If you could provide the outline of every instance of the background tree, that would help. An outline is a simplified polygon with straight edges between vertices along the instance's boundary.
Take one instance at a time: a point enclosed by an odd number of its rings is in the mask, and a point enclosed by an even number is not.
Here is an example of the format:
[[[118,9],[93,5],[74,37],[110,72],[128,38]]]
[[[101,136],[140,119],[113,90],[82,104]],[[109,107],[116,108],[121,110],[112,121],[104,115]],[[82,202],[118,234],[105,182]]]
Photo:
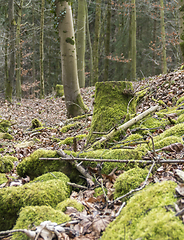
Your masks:
[[[45,4],[45,0],[42,0],[41,3],[41,12],[40,29],[40,98],[44,98],[45,93],[43,92],[45,92],[44,87],[44,12]]]
[[[166,48],[165,33],[165,28],[164,13],[164,5],[163,0],[160,0],[160,7],[161,23],[161,31],[162,47],[162,51],[163,59],[162,63],[163,67],[163,73],[167,73],[167,67],[166,52]]]
[[[181,49],[182,63],[184,59],[184,4],[183,0],[180,0],[179,3],[179,30],[180,46]]]

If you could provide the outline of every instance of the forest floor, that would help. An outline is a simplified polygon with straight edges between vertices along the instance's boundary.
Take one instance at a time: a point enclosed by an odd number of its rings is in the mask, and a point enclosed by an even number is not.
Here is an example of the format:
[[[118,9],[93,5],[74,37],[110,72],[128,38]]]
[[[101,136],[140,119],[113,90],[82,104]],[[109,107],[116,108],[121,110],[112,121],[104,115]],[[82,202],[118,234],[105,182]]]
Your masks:
[[[95,87],[81,88],[81,92],[84,102],[89,109],[89,111],[85,118],[79,119],[80,125],[76,128],[72,128],[65,133],[60,133],[61,128],[71,121],[67,119],[65,103],[61,98],[56,98],[52,95],[48,96],[44,99],[23,99],[19,102],[15,100],[11,103],[7,102],[0,98],[0,115],[1,119],[11,120],[12,125],[11,135],[15,138],[11,140],[4,139],[0,141],[0,148],[5,149],[1,152],[1,156],[8,154],[17,157],[19,162],[36,150],[42,148],[52,150],[73,150],[73,144],[69,145],[65,144],[60,146],[54,139],[64,140],[68,137],[74,137],[81,134],[88,134],[92,120],[94,96],[95,92]],[[148,94],[143,98],[137,109],[138,114],[157,104],[161,99],[163,108],[167,107],[171,107],[175,105],[178,98],[184,96],[184,71],[180,70],[166,74],[148,78],[142,81],[133,83],[135,92],[139,91],[148,86],[150,87]],[[80,237],[71,238],[64,236],[68,239],[82,240],[89,239],[97,239],[100,237],[101,233],[112,219],[109,221],[109,215],[116,215],[120,206],[119,202],[113,211],[106,216],[105,226],[97,219],[98,224],[93,225],[93,229],[86,226],[90,224],[87,222],[85,223],[86,229]],[[183,164],[162,164],[150,179],[149,177],[149,182],[155,182],[165,180],[172,180],[177,182],[177,177],[175,173],[176,169],[183,170]],[[158,153],[166,159],[180,159],[184,160],[184,149],[181,149],[181,151],[177,152],[168,151],[167,154],[164,150]],[[43,124],[44,127],[39,131],[31,129],[31,121],[36,118],[39,119]],[[81,151],[84,150],[86,139],[78,141],[77,147],[77,151]],[[87,196],[92,198],[93,194],[90,188],[83,191],[83,197],[87,198]],[[121,172],[114,172],[113,175],[114,181],[112,181],[112,175],[109,174],[109,180],[111,177],[111,184],[110,188],[113,189],[113,184],[116,178]],[[172,123],[165,127],[165,130],[173,126],[172,119],[177,120],[177,114],[170,115],[171,122]],[[93,201],[89,204],[91,209],[98,209],[94,206],[99,201],[96,199],[92,206]],[[156,135],[159,133],[158,128],[152,135]],[[10,180],[12,172],[6,177]],[[73,192],[74,195],[79,193]]]

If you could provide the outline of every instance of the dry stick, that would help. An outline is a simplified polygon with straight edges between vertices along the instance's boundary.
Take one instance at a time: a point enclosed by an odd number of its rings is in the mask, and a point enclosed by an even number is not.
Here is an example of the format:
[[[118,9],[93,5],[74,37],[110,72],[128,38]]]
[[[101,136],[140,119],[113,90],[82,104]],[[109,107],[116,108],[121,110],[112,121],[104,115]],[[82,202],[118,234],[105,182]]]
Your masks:
[[[142,190],[146,185],[148,179],[150,175],[155,164],[155,161],[154,161],[151,167],[150,168],[150,169],[145,180],[143,185],[141,187],[134,189],[130,191],[124,195],[116,199],[111,203],[113,203],[122,199],[123,198],[124,198],[130,195],[134,192],[136,192]]]
[[[84,189],[88,189],[88,187],[87,187],[73,183],[67,182],[67,184],[73,187]]]
[[[119,132],[123,130],[125,130],[143,118],[149,114],[157,110],[159,106],[160,105],[155,105],[157,106],[154,106],[145,111],[139,115],[130,120],[124,124],[120,126],[116,129],[114,129],[108,134],[104,136],[99,140],[94,143],[90,148],[90,149],[94,149],[93,148],[106,142],[112,138]]]
[[[73,162],[76,168],[81,174],[87,178],[91,179],[92,181],[93,177],[88,173],[87,173],[85,169],[76,162],[76,159],[72,158],[66,154],[65,153],[64,151],[60,150],[56,152],[59,154],[58,155],[62,157],[60,158],[64,158],[66,160],[71,159],[68,161],[72,161],[72,164]],[[80,160],[79,158],[78,160]]]
[[[125,160],[109,159],[95,159],[79,158],[71,158],[69,155],[66,159],[66,157],[54,158],[38,158],[41,160],[47,160],[54,161],[52,160],[65,161],[81,161],[98,162],[109,162],[126,163],[139,163],[152,164],[153,162],[153,160]],[[184,163],[184,159],[178,160],[180,159],[175,159],[171,160],[159,160],[155,162],[161,164],[166,163]]]

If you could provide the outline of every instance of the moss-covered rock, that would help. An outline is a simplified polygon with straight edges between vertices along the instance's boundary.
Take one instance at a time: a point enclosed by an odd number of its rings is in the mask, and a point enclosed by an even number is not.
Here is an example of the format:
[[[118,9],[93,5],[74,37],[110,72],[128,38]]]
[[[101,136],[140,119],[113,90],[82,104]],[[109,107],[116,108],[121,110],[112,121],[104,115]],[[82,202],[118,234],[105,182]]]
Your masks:
[[[60,132],[65,133],[72,129],[76,129],[81,126],[81,123],[79,122],[74,122],[76,123],[69,124],[65,126],[62,127],[60,131]]]
[[[13,229],[30,229],[36,227],[34,226],[39,226],[41,222],[48,221],[55,222],[59,224],[63,223],[64,222],[70,221],[70,217],[62,212],[63,211],[56,210],[49,206],[27,206],[23,208],[22,208],[19,214],[19,216]],[[29,238],[25,235],[27,234],[19,233],[15,233],[11,239],[14,240],[29,240]]]
[[[56,180],[58,179],[64,181],[66,183],[70,181],[70,180],[64,173],[60,172],[51,172],[44,174],[34,179],[32,182],[44,182],[50,180]]]
[[[56,87],[56,93],[55,97],[57,98],[58,97],[62,97],[64,94],[64,90],[63,85],[57,84]]]
[[[103,135],[93,134],[93,132],[107,132],[116,125],[121,125],[124,118],[125,121],[127,114],[127,107],[129,110],[129,114],[135,114],[135,99],[133,99],[133,93],[132,83],[126,82],[120,81],[122,82],[100,82],[96,83],[96,87],[94,104],[94,108],[92,121],[91,128],[90,132],[88,136],[88,144],[94,142],[96,138],[100,137]],[[129,103],[129,108],[128,106]]]
[[[0,139],[5,139],[12,140],[13,138],[13,136],[11,134],[7,133],[0,132]]]
[[[0,132],[4,132],[3,133],[8,131],[8,130],[11,126],[11,125],[10,121],[6,120],[0,120]]]
[[[18,172],[19,176],[24,177],[27,175],[32,179],[41,175],[48,172],[59,171],[63,172],[64,173],[68,176],[72,175],[71,166],[68,162],[55,160],[52,161],[48,160],[39,160],[39,158],[55,158],[59,157],[59,156],[56,151],[40,149],[34,152],[28,157],[24,158],[22,162],[18,164],[17,169],[17,174]]]
[[[67,210],[67,207],[73,207],[77,209],[78,211],[82,212],[84,210],[84,206],[76,200],[74,199],[69,198],[61,202],[57,205],[56,209],[61,211],[64,212]]]
[[[114,199],[118,198],[118,197],[122,196],[127,193],[131,190],[136,188],[140,186],[140,185],[145,179],[148,173],[148,170],[146,169],[142,169],[137,167],[129,170],[118,176],[118,177],[115,182],[114,187],[115,188]]]
[[[42,127],[44,125],[40,122],[42,121],[40,121],[36,118],[32,120],[32,123],[31,128],[33,129]]]
[[[174,196],[175,189],[176,183],[169,181],[164,181],[147,187],[135,195],[128,201],[127,206],[123,208],[119,216],[108,226],[103,235],[101,239],[103,240],[118,239],[116,240],[124,239],[126,240],[133,239],[168,240],[170,239],[175,240],[182,240],[184,237],[184,226],[181,220],[177,217],[175,217],[173,211],[167,211],[165,207],[169,205],[173,205],[176,200]]]
[[[0,185],[7,182],[7,179],[6,174],[2,173],[0,173]]]
[[[49,205],[54,208],[60,202],[64,200],[69,197],[70,193],[70,188],[67,184],[67,182],[59,179],[55,180],[50,180],[41,182],[31,183],[26,184],[22,186],[5,188],[0,189],[0,231],[12,228],[18,216],[18,214],[21,208],[27,206],[36,206]]]
[[[15,161],[19,161],[18,160],[17,158],[12,156],[6,155],[7,156],[0,157],[0,172],[3,173],[7,173],[11,171],[11,169],[12,171],[14,166],[13,162]]]

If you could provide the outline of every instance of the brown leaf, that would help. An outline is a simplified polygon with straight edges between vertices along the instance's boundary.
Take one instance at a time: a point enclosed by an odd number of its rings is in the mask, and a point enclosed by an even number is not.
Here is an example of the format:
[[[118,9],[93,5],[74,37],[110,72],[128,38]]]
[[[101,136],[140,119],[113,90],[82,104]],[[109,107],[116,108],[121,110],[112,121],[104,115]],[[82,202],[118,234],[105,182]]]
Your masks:
[[[182,196],[184,196],[184,184],[179,184],[175,189],[178,194]]]
[[[183,148],[183,144],[181,143],[175,143],[171,144],[167,146],[162,148],[163,151],[166,151],[179,153]]]
[[[93,231],[95,231],[99,234],[103,231],[104,231],[107,226],[111,221],[111,218],[107,216],[108,217],[103,218],[99,218],[95,220],[94,221],[92,225],[93,229]]]

